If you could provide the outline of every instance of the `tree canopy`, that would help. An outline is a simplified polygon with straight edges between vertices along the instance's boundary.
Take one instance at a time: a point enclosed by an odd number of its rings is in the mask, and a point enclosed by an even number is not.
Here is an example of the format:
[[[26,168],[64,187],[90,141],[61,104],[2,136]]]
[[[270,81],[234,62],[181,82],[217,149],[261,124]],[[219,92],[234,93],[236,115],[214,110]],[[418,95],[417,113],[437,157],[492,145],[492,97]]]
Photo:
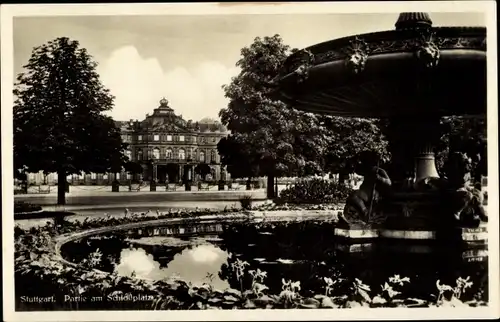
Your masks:
[[[446,157],[451,152],[462,152],[472,159],[473,167],[473,175],[477,181],[481,175],[487,176],[487,122],[486,118],[468,118],[457,116],[451,116],[441,118],[442,135],[439,146],[437,148],[437,157],[436,155],[438,169],[442,172]]]
[[[332,173],[354,173],[354,165],[352,162],[362,151],[375,151],[381,156],[381,161],[386,162],[389,158],[389,154],[387,150],[388,145],[386,139],[378,125],[378,121],[371,119],[340,117],[323,117],[324,126],[329,130],[327,151],[325,155],[325,170]]]
[[[102,114],[112,108],[114,98],[103,85],[96,70],[97,64],[85,48],[80,48],[78,41],[63,37],[51,41],[33,49],[32,54],[23,72],[18,75],[14,90],[15,99],[14,106],[14,161],[16,169],[24,168],[29,172],[45,171],[58,173],[58,182],[59,186],[58,203],[64,203],[64,188],[67,174],[83,172],[94,172],[117,171],[121,168],[125,160],[120,132],[111,118]]]
[[[287,107],[283,102],[272,100],[269,96],[271,89],[266,86],[278,73],[279,69],[286,58],[291,51],[288,45],[285,45],[278,34],[271,37],[257,37],[251,45],[241,50],[241,58],[235,65],[241,68],[240,74],[232,79],[231,83],[223,87],[226,96],[230,101],[228,107],[220,110],[220,117],[232,134],[226,139],[221,140],[218,147],[224,163],[233,177],[244,177],[261,175],[276,176],[299,174],[305,171],[312,173],[321,171],[321,156],[324,146],[325,139],[322,126],[320,127],[316,116]]]
[[[265,85],[278,75],[279,69],[289,54],[297,50],[284,44],[279,34],[272,37],[256,38],[251,45],[241,50],[241,58],[235,65],[241,68],[240,74],[232,79],[231,83],[223,87],[226,96],[230,101],[228,107],[220,111],[222,121],[232,133],[227,139],[220,141],[218,148],[224,163],[233,177],[241,177],[262,175],[283,176],[302,176],[322,173],[326,171],[338,172],[347,167],[347,161],[360,151],[370,149],[382,150],[385,156],[385,142],[374,122],[370,120],[323,116],[300,111],[270,98],[272,89]]]

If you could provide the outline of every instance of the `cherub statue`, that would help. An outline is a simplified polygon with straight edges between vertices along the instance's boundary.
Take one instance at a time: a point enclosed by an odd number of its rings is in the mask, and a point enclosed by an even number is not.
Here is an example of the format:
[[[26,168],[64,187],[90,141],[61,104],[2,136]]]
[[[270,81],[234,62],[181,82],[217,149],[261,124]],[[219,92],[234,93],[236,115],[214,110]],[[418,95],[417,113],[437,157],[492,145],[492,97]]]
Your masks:
[[[369,151],[365,151],[358,156],[355,168],[356,173],[364,177],[364,179],[359,189],[352,192],[347,199],[343,214],[340,219],[345,223],[350,224],[358,223],[366,224],[371,220],[370,216],[374,213],[381,196],[391,187],[392,183],[386,171],[379,167],[380,159],[377,153]]]
[[[472,187],[471,182],[472,161],[465,153],[459,152],[454,152],[450,154],[446,167],[446,178],[448,189],[451,189],[450,202],[450,206],[455,220],[464,224],[476,226],[482,221],[489,221],[483,205],[484,197],[482,192],[480,182]]]

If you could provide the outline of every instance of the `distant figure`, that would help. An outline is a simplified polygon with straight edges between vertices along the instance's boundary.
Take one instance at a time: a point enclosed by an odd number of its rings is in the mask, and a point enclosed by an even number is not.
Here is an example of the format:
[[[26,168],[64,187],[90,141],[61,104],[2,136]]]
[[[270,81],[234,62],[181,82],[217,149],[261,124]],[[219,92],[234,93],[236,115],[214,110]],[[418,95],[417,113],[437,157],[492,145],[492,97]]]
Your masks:
[[[365,151],[358,156],[355,173],[365,177],[358,190],[353,191],[347,199],[343,214],[340,219],[343,222],[348,224],[361,223],[367,224],[370,220],[370,216],[373,214],[381,195],[385,193],[391,187],[392,183],[386,171],[378,166],[380,162],[380,158],[376,152]]]

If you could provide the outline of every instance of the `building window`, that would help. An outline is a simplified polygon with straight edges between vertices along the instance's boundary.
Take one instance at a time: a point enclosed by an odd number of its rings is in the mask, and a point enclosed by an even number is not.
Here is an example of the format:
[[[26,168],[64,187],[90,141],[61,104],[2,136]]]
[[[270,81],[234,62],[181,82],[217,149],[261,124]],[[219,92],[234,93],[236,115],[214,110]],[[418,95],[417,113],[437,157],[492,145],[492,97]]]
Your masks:
[[[199,154],[200,160],[200,162],[205,162],[205,154],[204,152],[200,152]]]
[[[131,179],[131,175],[132,174],[128,173],[126,175],[127,180],[130,180]]]
[[[167,141],[172,141],[172,135],[167,135]]]
[[[199,141],[200,143],[204,143],[205,141],[205,137],[200,137]]]
[[[84,179],[84,173],[80,173],[79,175],[79,179],[82,180]]]
[[[143,154],[142,150],[139,150],[137,153],[137,160],[142,160],[143,158]]]
[[[182,142],[184,142],[185,141],[185,137],[182,135],[179,136],[179,141]]]
[[[130,160],[132,159],[132,152],[130,150],[126,150],[128,151],[125,151],[125,155],[129,161]]]
[[[184,160],[185,158],[185,150],[183,149],[179,149],[178,153],[179,157],[180,160]]]
[[[212,142],[215,143],[216,141],[216,137],[212,137]]]
[[[153,158],[155,159],[159,159],[160,157],[160,150],[158,148],[154,148],[153,151]]]
[[[138,135],[138,141],[142,141],[143,139],[142,135]]]
[[[108,178],[108,176],[106,172],[104,175],[103,173],[103,180],[107,180]]]
[[[212,150],[211,153],[211,162],[216,162],[216,154],[215,150]]]
[[[193,136],[192,139],[193,143],[196,143],[196,136]]]
[[[97,177],[96,173],[91,173],[91,180],[96,180],[97,178]]]
[[[154,135],[153,138],[154,141],[159,141],[160,137],[159,135]]]
[[[168,148],[166,151],[166,159],[172,159],[173,155],[173,153],[172,149]]]
[[[116,180],[120,180],[120,173],[116,173],[115,178]]]

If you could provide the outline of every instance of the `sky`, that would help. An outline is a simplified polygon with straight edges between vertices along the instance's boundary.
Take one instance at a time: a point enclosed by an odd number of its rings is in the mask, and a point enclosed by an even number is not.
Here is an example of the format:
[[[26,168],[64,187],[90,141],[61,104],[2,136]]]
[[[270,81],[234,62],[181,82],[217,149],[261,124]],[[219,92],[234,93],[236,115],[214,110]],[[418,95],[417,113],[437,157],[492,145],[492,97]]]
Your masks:
[[[285,43],[295,48],[302,48],[332,39],[356,34],[394,29],[398,14],[305,14],[257,15],[184,15],[140,16],[71,16],[15,17],[13,26],[14,48],[14,76],[23,71],[34,47],[63,36],[79,41],[81,46],[86,48],[98,63],[98,72],[103,83],[115,97],[115,106],[109,114],[116,120],[142,119],[159,105],[159,100],[163,97],[168,99],[172,108],[186,119],[199,120],[205,117],[218,118],[219,109],[226,107],[228,103],[221,86],[230,83],[232,77],[240,72],[235,65],[239,58],[241,48],[250,45],[254,38],[280,34]],[[487,23],[481,13],[431,13],[434,26],[483,26]]]

